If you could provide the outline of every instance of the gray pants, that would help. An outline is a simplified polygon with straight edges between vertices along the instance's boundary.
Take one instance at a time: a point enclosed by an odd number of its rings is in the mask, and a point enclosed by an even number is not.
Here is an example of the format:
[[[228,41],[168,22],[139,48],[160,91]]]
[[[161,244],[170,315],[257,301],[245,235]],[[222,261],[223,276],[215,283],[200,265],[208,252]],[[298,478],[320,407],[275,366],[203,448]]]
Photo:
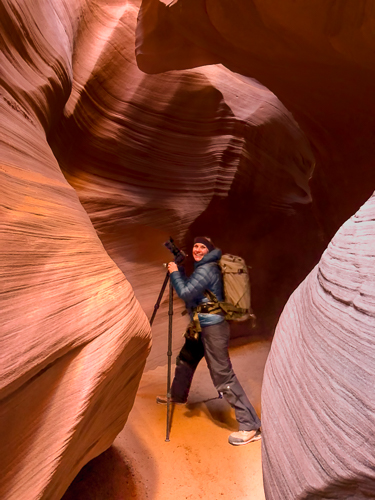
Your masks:
[[[171,390],[171,396],[174,401],[186,402],[194,373],[201,359],[205,357],[212,380],[217,391],[222,393],[230,405],[234,408],[236,418],[239,424],[239,430],[256,430],[260,428],[261,423],[254,409],[234,373],[228,352],[229,336],[229,324],[225,321],[215,325],[203,327],[200,339],[196,340],[186,339],[176,361],[176,368]]]

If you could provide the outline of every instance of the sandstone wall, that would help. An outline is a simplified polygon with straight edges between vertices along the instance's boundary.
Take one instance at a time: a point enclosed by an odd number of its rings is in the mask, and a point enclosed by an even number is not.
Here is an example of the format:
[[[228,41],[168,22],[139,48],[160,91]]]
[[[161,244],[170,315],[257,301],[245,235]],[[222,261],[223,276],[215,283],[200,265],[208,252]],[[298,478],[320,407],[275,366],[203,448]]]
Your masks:
[[[266,367],[262,395],[263,423],[265,427],[263,449],[266,499],[314,499],[318,498],[357,499],[373,498],[375,494],[375,476],[373,466],[374,432],[374,362],[375,282],[374,263],[375,255],[374,232],[375,195],[373,195],[356,214],[343,225],[332,240],[319,263],[290,298],[279,322]]]
[[[223,250],[243,255],[252,267],[253,305],[258,318],[258,331],[244,325],[232,334],[270,336],[287,298],[318,261],[322,251],[342,223],[362,205],[374,190],[373,149],[373,4],[363,1],[354,3],[320,2],[227,1],[179,0],[168,5],[152,0],[142,2],[134,57],[134,35],[140,2],[106,1],[1,1],[0,127],[1,253],[1,435],[4,478],[0,487],[1,498],[59,498],[81,466],[109,446],[127,420],[150,345],[149,318],[164,277],[162,263],[171,257],[161,244],[171,235],[188,249],[195,233],[210,234]],[[346,498],[350,495],[373,494],[368,458],[371,441],[366,430],[372,420],[371,329],[373,325],[372,227],[373,198],[338,233],[319,264],[290,299],[280,322],[265,377],[263,422],[266,490],[268,498]],[[165,363],[166,305],[164,300],[153,329],[154,345],[151,366]],[[176,350],[185,322],[175,315]],[[311,455],[317,435],[320,456]],[[344,441],[342,453],[336,446],[338,438]],[[345,428],[351,427],[353,438],[346,438]]]
[[[306,2],[259,0],[248,2],[241,0],[180,0],[170,3],[154,0],[143,0],[137,30],[136,60],[142,70],[152,74],[177,68],[188,68],[211,63],[221,63],[240,74],[255,78],[272,91],[290,111],[310,141],[316,160],[316,167],[311,185],[314,196],[315,212],[328,243],[340,225],[358,209],[370,196],[374,187],[373,152],[373,110],[375,105],[373,97],[374,43],[372,35],[375,5],[365,0],[357,2],[332,2],[310,0]]]
[[[190,245],[194,232],[210,233],[225,251],[235,251],[255,263],[253,280],[254,304],[258,317],[258,334],[270,336],[284,301],[305,274],[305,259],[298,259],[298,249],[292,255],[299,263],[286,286],[274,275],[283,272],[279,263],[274,267],[270,255],[284,255],[290,243],[273,244],[280,234],[313,219],[308,181],[315,164],[309,144],[291,115],[270,90],[221,66],[170,72],[164,75],[145,75],[137,66],[134,53],[135,31],[139,2],[90,2],[5,2],[1,4],[2,39],[0,103],[2,120],[0,126],[1,224],[1,303],[3,311],[1,365],[1,435],[4,477],[1,483],[1,496],[8,499],[59,498],[81,467],[108,447],[127,420],[150,345],[148,320],[132,292],[132,288],[149,318],[164,278],[163,262],[171,258],[162,243],[172,234],[179,244]],[[166,363],[166,295],[153,328],[154,346],[149,367]],[[176,314],[174,351],[178,350],[186,320]],[[266,290],[274,283],[280,290],[280,299],[270,300]],[[244,324],[234,335],[251,335],[250,325]],[[182,311],[182,302],[176,302],[175,313]],[[245,243],[259,237],[258,246]]]
[[[133,402],[150,344],[150,327],[128,281],[106,252],[76,194],[63,175],[47,141],[47,135],[54,127],[70,94],[73,77],[72,56],[80,20],[85,11],[85,4],[58,1],[10,2],[3,0],[0,7],[1,38],[0,63],[0,290],[1,312],[0,386],[1,498],[18,500],[39,498],[58,499],[84,464],[109,447],[125,423]]]

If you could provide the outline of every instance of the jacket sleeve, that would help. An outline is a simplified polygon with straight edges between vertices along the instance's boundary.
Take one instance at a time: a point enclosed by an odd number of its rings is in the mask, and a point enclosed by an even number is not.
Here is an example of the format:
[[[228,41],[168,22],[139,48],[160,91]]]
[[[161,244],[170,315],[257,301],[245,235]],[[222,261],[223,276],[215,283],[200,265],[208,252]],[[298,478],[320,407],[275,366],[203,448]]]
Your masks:
[[[173,272],[170,276],[171,282],[176,291],[177,295],[186,302],[189,302],[201,296],[207,288],[210,282],[210,270],[208,265],[203,265],[195,270],[193,274],[189,278],[185,278],[181,275],[179,271]]]

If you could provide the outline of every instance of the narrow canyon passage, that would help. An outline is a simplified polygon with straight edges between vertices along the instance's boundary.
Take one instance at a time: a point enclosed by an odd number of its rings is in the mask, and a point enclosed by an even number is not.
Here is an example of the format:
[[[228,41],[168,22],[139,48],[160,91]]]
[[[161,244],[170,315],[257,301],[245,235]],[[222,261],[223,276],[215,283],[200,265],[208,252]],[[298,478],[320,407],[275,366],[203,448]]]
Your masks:
[[[0,311],[0,390],[1,500],[162,500],[186,498],[288,500],[326,498],[362,500],[375,497],[374,438],[375,402],[375,289],[374,48],[375,2],[228,0],[0,0]],[[166,293],[151,331],[149,320],[171,256],[163,243],[171,237],[186,254],[187,275],[193,270],[192,244],[197,235],[210,237],[223,252],[243,257],[250,269],[251,305],[257,319],[254,329],[245,321],[231,328],[231,355],[236,374],[262,418],[262,441],[238,448],[228,445],[228,435],[238,428],[227,402],[218,399],[204,362],[198,369],[188,406],[174,408],[170,442],[165,442],[166,408],[156,405],[155,396],[166,392],[168,298]],[[172,361],[180,349],[188,320],[183,301],[175,299]]]
[[[155,395],[165,393],[167,371],[165,365],[146,371],[143,375],[134,405],[125,428],[118,436],[111,448],[85,466],[67,491],[62,500],[123,500],[132,498],[139,500],[176,500],[201,498],[207,500],[227,499],[242,500],[246,498],[264,500],[261,464],[261,441],[240,447],[232,447],[227,441],[229,433],[237,429],[234,413],[226,402],[217,398],[205,362],[201,361],[195,376],[187,406],[176,406],[173,411],[170,441],[166,443],[166,407],[155,404]],[[270,346],[269,341],[257,341],[245,345],[231,348],[231,357],[235,371],[256,409],[260,414],[260,396],[263,371]]]

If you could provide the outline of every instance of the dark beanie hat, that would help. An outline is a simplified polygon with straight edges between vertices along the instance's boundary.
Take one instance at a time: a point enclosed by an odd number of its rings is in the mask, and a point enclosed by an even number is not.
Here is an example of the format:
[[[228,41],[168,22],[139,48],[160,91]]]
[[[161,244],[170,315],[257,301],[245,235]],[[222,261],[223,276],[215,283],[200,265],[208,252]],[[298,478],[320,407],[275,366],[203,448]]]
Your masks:
[[[196,237],[194,240],[194,244],[196,243],[200,243],[205,245],[208,249],[210,253],[213,249],[214,251],[215,246],[209,237]]]

